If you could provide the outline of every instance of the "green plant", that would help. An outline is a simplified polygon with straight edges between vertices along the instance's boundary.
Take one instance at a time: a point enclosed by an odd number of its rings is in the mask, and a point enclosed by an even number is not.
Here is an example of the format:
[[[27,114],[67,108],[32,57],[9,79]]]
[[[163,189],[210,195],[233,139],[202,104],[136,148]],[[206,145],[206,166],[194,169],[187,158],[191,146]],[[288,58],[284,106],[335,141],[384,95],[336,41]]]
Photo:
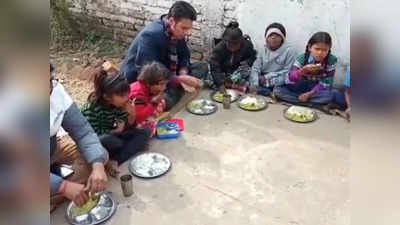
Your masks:
[[[126,48],[127,44],[117,40],[113,40],[110,38],[99,34],[96,29],[89,21],[90,16],[87,7],[87,0],[79,0],[80,13],[71,13],[70,9],[71,5],[68,0],[50,0],[50,43],[53,49],[68,48],[83,51],[89,51],[99,53],[103,55],[115,55],[119,54],[121,55]]]
[[[69,10],[70,4],[65,0],[50,0],[50,39],[52,43],[58,43],[66,41],[72,40],[79,35],[79,31],[74,28],[77,27],[77,24]]]

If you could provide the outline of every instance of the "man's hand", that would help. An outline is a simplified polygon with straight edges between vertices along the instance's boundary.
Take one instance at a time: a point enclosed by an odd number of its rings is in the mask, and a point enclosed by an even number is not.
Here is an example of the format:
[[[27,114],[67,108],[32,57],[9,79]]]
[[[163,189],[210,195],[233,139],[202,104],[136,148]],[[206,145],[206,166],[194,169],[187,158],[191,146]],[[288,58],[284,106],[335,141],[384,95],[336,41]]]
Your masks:
[[[178,75],[179,81],[181,85],[184,89],[186,91],[190,93],[192,93],[196,91],[196,89],[200,88],[201,85],[201,81],[198,79],[194,77],[187,75],[180,75],[179,77]]]
[[[189,75],[180,75],[179,78],[179,80],[181,84],[183,83],[187,85],[192,87],[197,88],[200,86],[200,80],[197,78],[193,77]]]
[[[304,93],[299,96],[299,100],[302,102],[307,102],[310,97],[312,96],[313,92],[311,91],[309,92]]]
[[[88,180],[86,188],[85,186],[85,191],[88,191],[92,194],[94,194],[105,190],[107,185],[107,175],[106,175],[103,163],[97,162],[92,165],[92,172]]]
[[[186,92],[190,93],[194,93],[196,90],[197,89],[184,83],[181,83],[181,85]]]
[[[85,190],[85,186],[81,184],[77,183],[70,182],[66,180],[61,184],[59,191],[60,194],[68,199],[73,201],[77,206],[81,206],[85,204],[89,199],[88,193]]]

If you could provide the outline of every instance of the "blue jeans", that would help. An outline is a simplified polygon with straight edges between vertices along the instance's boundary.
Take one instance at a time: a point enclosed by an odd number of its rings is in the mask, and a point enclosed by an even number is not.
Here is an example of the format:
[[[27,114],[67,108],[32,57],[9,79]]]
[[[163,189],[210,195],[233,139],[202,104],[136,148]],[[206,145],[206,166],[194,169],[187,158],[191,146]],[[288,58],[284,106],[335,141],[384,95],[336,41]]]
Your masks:
[[[333,93],[334,95],[333,99],[333,103],[337,104],[339,106],[344,109],[347,108],[345,99],[345,95],[343,91],[337,90],[336,89]]]
[[[257,94],[260,95],[266,96],[270,96],[273,91],[273,88],[263,87],[264,86],[259,86],[257,90]]]
[[[305,104],[299,100],[299,96],[308,91],[299,92],[295,91],[286,85],[284,86],[275,87],[273,91],[275,96],[280,99],[287,102],[294,104]],[[308,104],[319,104],[319,105],[323,104],[327,104],[331,102],[333,98],[333,92],[328,90],[325,90],[321,91],[309,98],[308,102],[305,103]]]

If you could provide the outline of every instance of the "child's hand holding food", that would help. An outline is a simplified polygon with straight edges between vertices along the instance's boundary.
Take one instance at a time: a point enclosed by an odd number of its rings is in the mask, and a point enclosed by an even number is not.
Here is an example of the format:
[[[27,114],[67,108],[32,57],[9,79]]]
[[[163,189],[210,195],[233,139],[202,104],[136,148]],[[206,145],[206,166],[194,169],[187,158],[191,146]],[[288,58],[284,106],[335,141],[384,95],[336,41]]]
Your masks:
[[[321,65],[319,64],[308,64],[304,66],[300,69],[300,74],[303,75],[308,75],[313,74],[319,71],[321,67]]]
[[[125,122],[121,120],[116,120],[114,123],[114,128],[115,129],[111,130],[111,134],[118,134],[123,132],[125,128]]]
[[[164,100],[164,95],[165,94],[161,93],[160,94],[151,98],[151,103],[154,105],[158,104],[163,98]]]

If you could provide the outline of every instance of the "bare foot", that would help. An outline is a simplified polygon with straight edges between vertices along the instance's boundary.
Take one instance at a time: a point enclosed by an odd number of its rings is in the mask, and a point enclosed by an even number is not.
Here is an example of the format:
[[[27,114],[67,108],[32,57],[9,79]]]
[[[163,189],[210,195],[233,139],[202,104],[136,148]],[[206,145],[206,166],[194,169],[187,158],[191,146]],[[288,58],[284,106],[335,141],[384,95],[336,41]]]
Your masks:
[[[105,168],[108,174],[112,177],[116,178],[120,172],[120,171],[118,167],[118,162],[114,160],[109,160],[107,164],[106,163]]]
[[[273,91],[270,95],[271,99],[271,103],[274,104],[278,103],[281,101],[276,97],[274,92]]]

